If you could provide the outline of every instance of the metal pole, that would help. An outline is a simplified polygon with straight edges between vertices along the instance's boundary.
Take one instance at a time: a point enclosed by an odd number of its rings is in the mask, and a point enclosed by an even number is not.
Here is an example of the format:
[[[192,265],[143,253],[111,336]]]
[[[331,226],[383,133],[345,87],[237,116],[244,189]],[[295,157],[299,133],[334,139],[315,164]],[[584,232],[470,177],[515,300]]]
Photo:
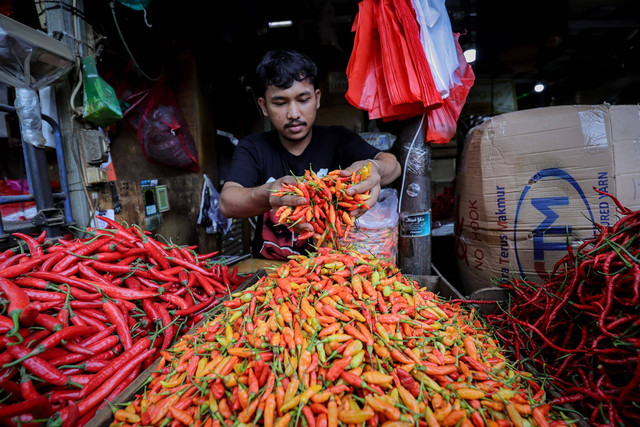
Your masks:
[[[401,184],[399,208],[400,213],[399,258],[398,266],[405,274],[420,275],[430,275],[431,271],[431,146],[426,141],[427,118],[425,114],[405,121],[401,125],[398,137],[398,155],[403,171]]]
[[[58,121],[64,149],[64,154],[68,183],[68,202],[72,212],[65,210],[66,216],[71,217],[82,227],[89,225],[91,215],[89,203],[86,197],[81,167],[74,154],[78,151],[74,128],[77,126],[72,118],[73,112],[69,106],[70,102],[76,103],[82,99],[81,92],[76,94],[70,85],[74,85],[78,82],[70,78],[66,81],[55,86],[56,98],[63,101],[58,102]],[[56,33],[63,35],[61,41],[69,46],[79,58],[86,55],[93,43],[87,33],[84,22],[75,14],[75,10],[84,11],[84,0],[60,0],[59,2],[71,7],[48,8],[46,12],[47,30],[49,35]]]

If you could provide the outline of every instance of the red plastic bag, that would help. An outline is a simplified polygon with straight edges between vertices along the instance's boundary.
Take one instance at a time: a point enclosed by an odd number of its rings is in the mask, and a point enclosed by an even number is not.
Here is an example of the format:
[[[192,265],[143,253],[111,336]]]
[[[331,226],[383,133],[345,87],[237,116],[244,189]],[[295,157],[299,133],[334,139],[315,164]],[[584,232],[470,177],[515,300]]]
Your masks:
[[[451,87],[449,92],[449,96],[443,100],[443,105],[439,108],[431,110],[427,113],[428,124],[426,136],[426,141],[435,144],[447,144],[453,137],[457,129],[457,122],[469,92],[475,81],[475,75],[471,66],[467,63],[460,45],[458,41],[460,34],[454,32],[454,37],[459,63],[458,67],[454,72],[459,78],[462,84]]]
[[[174,94],[170,87],[164,83],[159,83],[151,89],[146,97],[144,110],[139,120],[137,135],[145,158],[152,163],[181,168],[196,172],[200,170],[195,143],[177,104]]]

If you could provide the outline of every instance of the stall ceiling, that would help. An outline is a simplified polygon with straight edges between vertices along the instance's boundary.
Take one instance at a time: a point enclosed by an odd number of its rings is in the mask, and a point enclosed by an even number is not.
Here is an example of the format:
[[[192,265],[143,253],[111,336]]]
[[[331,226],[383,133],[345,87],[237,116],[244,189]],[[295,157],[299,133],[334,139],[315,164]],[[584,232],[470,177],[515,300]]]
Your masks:
[[[535,2],[521,2],[510,0],[447,0],[446,4],[454,31],[462,34],[460,40],[463,47],[476,47],[478,54],[474,69],[478,78],[513,79],[524,108],[540,105],[607,102],[615,104],[640,102],[640,4],[635,0],[542,0]],[[352,26],[358,7],[358,0],[242,0],[202,2],[194,0],[151,0],[146,11],[133,10],[116,0],[115,9],[123,35],[140,63],[151,70],[162,66],[168,52],[191,49],[206,63],[226,68],[212,72],[214,77],[232,78],[242,81],[251,77],[259,57],[269,48],[292,47],[312,54],[323,68],[344,68],[349,58],[353,40]],[[109,1],[84,1],[86,18],[106,39],[105,48],[126,57],[124,46],[114,24]],[[545,82],[548,89],[543,97],[534,97],[530,106],[526,98],[537,81]],[[292,20],[294,25],[284,28],[268,28],[268,21]],[[15,1],[15,8],[26,21],[31,18],[25,11],[24,1]]]

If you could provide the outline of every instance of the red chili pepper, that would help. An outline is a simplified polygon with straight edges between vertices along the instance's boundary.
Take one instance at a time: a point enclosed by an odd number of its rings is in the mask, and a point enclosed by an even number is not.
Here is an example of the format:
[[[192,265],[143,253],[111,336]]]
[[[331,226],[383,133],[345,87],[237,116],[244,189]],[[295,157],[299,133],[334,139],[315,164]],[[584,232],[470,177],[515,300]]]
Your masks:
[[[99,235],[87,242],[82,242],[82,244],[74,247],[67,250],[68,255],[66,256],[53,267],[51,271],[58,273],[65,270],[75,263],[82,259],[83,257],[91,254],[113,238],[112,236],[106,235]]]
[[[0,289],[9,301],[9,304],[7,312],[13,321],[13,327],[7,336],[14,336],[17,334],[20,324],[20,318],[25,317],[29,320],[35,320],[35,316],[30,313],[24,313],[28,308],[30,301],[25,292],[11,281],[0,277]]]
[[[176,295],[166,293],[160,295],[160,299],[174,305],[179,308],[179,309],[184,310],[188,309],[189,307],[185,300]]]
[[[133,344],[133,342],[130,330],[126,320],[123,314],[113,302],[106,300],[103,304],[103,309],[106,314],[110,320],[112,325],[115,325],[118,336],[125,349],[129,349]]]
[[[47,361],[37,356],[32,356],[20,362],[24,367],[37,377],[53,385],[66,386],[69,382],[69,377],[61,372],[50,363]],[[30,349],[18,344],[8,348],[9,353],[16,359],[20,359],[30,354]]]
[[[88,359],[91,357],[86,354],[74,353],[70,353],[65,355],[53,358],[48,360],[49,363],[57,367],[77,363]],[[97,355],[101,354],[111,349],[115,348],[118,344],[118,337],[111,335],[87,347],[87,349]]]
[[[127,265],[119,265],[106,262],[98,261],[88,261],[87,264],[91,266],[94,270],[103,272],[119,274],[127,274],[131,272],[131,267]]]
[[[11,405],[0,408],[0,419],[7,419],[19,415],[26,414],[30,414],[37,417],[48,418],[53,412],[53,408],[46,396],[40,396]]]
[[[78,410],[80,415],[82,416],[87,413],[109,395],[114,388],[129,375],[131,371],[139,366],[143,360],[154,353],[155,349],[150,349],[142,352],[131,358],[126,360],[126,362],[120,369],[107,379],[99,384],[98,387],[78,403]]]
[[[116,221],[106,217],[102,216],[96,215],[96,218],[106,223],[115,230],[115,236],[124,238],[128,242],[133,242],[139,240],[122,225]]]
[[[28,261],[7,267],[0,270],[0,278],[10,279],[17,277],[26,273],[32,270],[41,264],[49,258],[55,256],[55,254],[47,254],[29,259]]]
[[[334,382],[338,377],[339,378],[342,372],[344,371],[351,361],[352,357],[348,356],[334,361],[332,365],[327,372],[327,377],[326,375],[327,380]]]
[[[220,301],[214,295],[204,300],[198,304],[192,306],[185,309],[176,310],[173,315],[180,316],[187,316],[204,310],[210,306]]]
[[[163,339],[160,349],[165,349],[169,347],[174,337],[176,332],[173,325],[171,324],[172,320],[168,312],[161,304],[155,303],[154,306],[157,313],[162,322],[163,328],[164,328]]]
[[[24,373],[21,378],[20,385],[21,396],[25,400],[34,399],[41,396],[35,388],[32,380],[30,376]]]
[[[38,344],[26,357],[34,356],[43,353],[59,344],[64,340],[70,340],[74,338],[87,335],[96,332],[96,328],[89,326],[70,326],[57,331],[42,340]],[[93,352],[85,348],[83,348],[88,354],[93,355]]]
[[[28,247],[32,257],[37,256],[41,256],[44,252],[41,246],[40,242],[31,236],[23,233],[17,233],[15,232],[11,234],[15,237],[22,239],[26,243]]]

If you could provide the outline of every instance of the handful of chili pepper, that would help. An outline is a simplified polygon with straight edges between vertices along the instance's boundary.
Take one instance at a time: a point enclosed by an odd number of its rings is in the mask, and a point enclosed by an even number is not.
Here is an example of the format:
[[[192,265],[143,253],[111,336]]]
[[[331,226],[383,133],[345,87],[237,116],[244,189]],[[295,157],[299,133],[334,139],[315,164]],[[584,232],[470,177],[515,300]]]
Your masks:
[[[567,425],[545,401],[545,392],[529,374],[513,369],[478,317],[459,304],[446,302],[402,275],[394,264],[358,252],[324,247],[306,256],[296,255],[224,304],[221,312],[169,349],[161,351],[162,359],[143,392],[125,407],[115,412],[112,426],[145,425],[195,425],[213,427],[225,425],[310,426],[366,425],[373,426],[522,426],[526,425],[549,426]]]
[[[116,396],[156,359],[160,350],[169,348],[181,331],[200,321],[204,314],[237,288],[246,276],[213,259],[216,253],[198,254],[193,247],[161,243],[137,227],[126,227],[106,218],[98,217],[109,224],[109,229],[85,229],[92,237],[69,240],[60,239],[54,244],[47,242],[45,232],[37,237],[16,233],[16,237],[26,244],[28,251],[17,248],[0,253],[0,394],[0,425],[44,425],[54,414],[57,421],[70,426],[85,425],[98,409]]]
[[[306,204],[295,206],[281,206],[275,213],[279,223],[287,225],[291,228],[298,223],[305,222],[310,223],[315,229],[298,235],[299,240],[318,237],[318,247],[324,241],[335,242],[340,238],[344,238],[354,223],[353,211],[359,208],[368,209],[366,201],[370,198],[369,191],[351,196],[346,194],[346,190],[359,182],[368,178],[372,166],[370,162],[359,170],[354,172],[349,176],[340,176],[340,170],[334,170],[321,178],[311,170],[306,170],[303,177],[293,177],[297,180],[295,184],[283,184],[283,188],[273,193],[272,196],[295,195],[306,199]]]
[[[612,199],[622,217],[612,226],[597,225],[597,234],[584,242],[575,250],[568,246],[566,255],[556,265],[545,281],[537,282],[517,278],[500,285],[510,291],[510,298],[500,305],[501,310],[487,317],[490,325],[503,342],[513,348],[517,359],[531,363],[535,369],[548,375],[551,383],[563,396],[553,400],[552,404],[572,403],[589,421],[590,425],[640,425],[640,265],[640,212],[625,208],[613,195],[594,189],[599,193]]]

